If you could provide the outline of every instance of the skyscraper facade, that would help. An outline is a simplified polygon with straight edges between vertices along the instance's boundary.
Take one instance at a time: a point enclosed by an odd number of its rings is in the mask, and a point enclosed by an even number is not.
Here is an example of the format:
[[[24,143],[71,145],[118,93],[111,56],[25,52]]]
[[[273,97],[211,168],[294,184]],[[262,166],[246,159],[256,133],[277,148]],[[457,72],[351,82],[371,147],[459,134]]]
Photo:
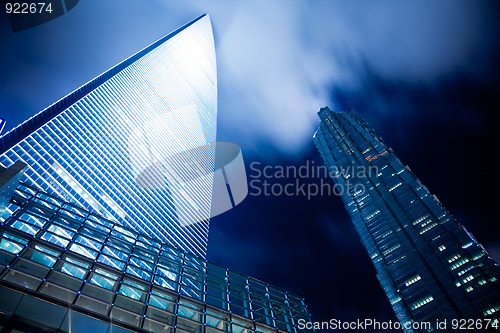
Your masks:
[[[377,277],[401,323],[431,323],[436,330],[436,321],[447,321],[447,329],[442,331],[452,331],[452,324],[463,324],[465,319],[476,319],[479,326],[461,326],[467,330],[487,331],[486,325],[498,323],[500,314],[500,268],[464,226],[458,223],[437,199],[383,141],[356,111],[334,112],[326,107],[317,112],[321,120],[313,140],[334,180],[344,191],[341,197],[365,248],[376,270]],[[429,331],[415,329],[410,325],[406,325],[406,332]]]
[[[114,333],[138,332],[199,333],[266,333],[299,332],[300,322],[307,324],[311,323],[308,311],[303,299],[255,279],[224,268],[119,224],[26,184],[19,184],[1,218],[0,229],[0,326],[3,332],[33,332]],[[312,328],[300,332],[315,332]]]
[[[206,254],[212,183],[211,173],[206,172],[189,182],[184,182],[186,163],[184,151],[196,151],[188,157],[194,171],[213,169],[214,157],[208,145],[216,139],[217,83],[214,42],[210,20],[207,15],[203,15],[150,45],[61,99],[0,138],[0,165],[7,168],[19,159],[28,165],[22,180],[56,196],[174,246],[202,257]]]

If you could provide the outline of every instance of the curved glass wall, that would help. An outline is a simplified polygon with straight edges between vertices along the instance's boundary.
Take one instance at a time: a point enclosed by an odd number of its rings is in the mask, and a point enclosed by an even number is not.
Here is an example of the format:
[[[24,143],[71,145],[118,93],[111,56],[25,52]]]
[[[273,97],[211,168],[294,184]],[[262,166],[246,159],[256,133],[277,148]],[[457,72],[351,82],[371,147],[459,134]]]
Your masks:
[[[0,164],[6,167],[19,160],[29,164],[22,180],[59,197],[186,251],[204,257],[207,243],[212,182],[211,176],[200,177],[194,185],[187,183],[176,187],[170,186],[177,173],[185,167],[186,162],[179,158],[180,152],[214,142],[216,137],[217,91],[215,53],[211,24],[208,16],[203,15],[142,50],[70,94],[0,138]],[[206,170],[213,168],[213,157],[208,147],[206,153],[192,157],[191,163]],[[147,186],[139,186],[135,180],[146,172],[150,176]],[[154,173],[150,173],[152,166],[158,166]]]

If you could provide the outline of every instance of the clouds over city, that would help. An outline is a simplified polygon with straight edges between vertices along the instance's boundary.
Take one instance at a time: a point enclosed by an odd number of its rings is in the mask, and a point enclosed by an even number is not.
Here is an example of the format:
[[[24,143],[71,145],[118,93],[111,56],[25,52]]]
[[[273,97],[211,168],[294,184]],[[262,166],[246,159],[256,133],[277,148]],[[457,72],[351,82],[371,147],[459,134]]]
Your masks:
[[[370,1],[273,1],[255,0],[231,1],[225,0],[205,2],[192,0],[183,2],[155,1],[146,5],[132,0],[124,7],[118,0],[97,4],[82,1],[73,11],[52,22],[21,33],[10,35],[4,31],[2,36],[11,53],[4,55],[2,89],[5,93],[1,106],[4,110],[21,108],[33,114],[137,50],[202,13],[210,13],[215,32],[219,78],[219,133],[221,138],[238,142],[250,153],[266,154],[263,143],[273,152],[294,156],[305,149],[318,122],[315,112],[322,106],[328,105],[334,109],[356,107],[350,103],[340,103],[332,91],[364,97],[369,88],[381,82],[433,85],[437,80],[460,73],[483,79],[489,72],[498,50],[492,40],[497,27],[494,15],[496,4],[492,2],[452,1],[386,1],[374,3]],[[24,120],[19,116],[9,116],[8,128]],[[384,110],[384,102],[379,102],[377,110]],[[22,58],[22,64],[11,57]],[[368,91],[367,98],[373,98]]]
[[[495,48],[491,31],[496,24],[488,6],[479,6],[469,1],[416,2],[406,1],[374,3],[367,1],[317,1],[312,4],[306,1],[241,1],[236,3],[223,1],[210,4],[208,8],[197,6],[194,1],[191,6],[211,13],[216,34],[219,74],[220,101],[219,108],[221,134],[241,142],[249,148],[259,146],[261,151],[263,142],[273,149],[294,155],[306,146],[317,124],[316,111],[326,104],[338,109],[338,102],[332,94],[332,90],[372,98],[370,89],[380,81],[396,84],[435,86],[440,80],[457,74],[483,77],[492,64]],[[374,111],[384,110],[383,102]],[[389,100],[398,96],[381,96]]]

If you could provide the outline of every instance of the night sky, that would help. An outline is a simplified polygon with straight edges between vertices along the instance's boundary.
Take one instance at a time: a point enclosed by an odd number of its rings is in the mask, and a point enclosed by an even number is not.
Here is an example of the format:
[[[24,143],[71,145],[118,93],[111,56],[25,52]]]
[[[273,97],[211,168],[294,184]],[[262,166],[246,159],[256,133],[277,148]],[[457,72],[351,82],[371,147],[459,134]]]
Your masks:
[[[497,208],[499,133],[496,122],[500,108],[500,53],[499,44],[500,6],[494,1],[340,1],[209,1],[183,1],[183,5],[170,1],[81,0],[74,9],[53,21],[25,31],[12,34],[5,13],[0,13],[0,118],[8,119],[5,132],[143,47],[203,13],[210,14],[214,29],[218,70],[218,141],[232,141],[241,146],[249,178],[253,173],[249,166],[254,162],[274,166],[302,166],[308,161],[320,165],[322,161],[312,142],[312,136],[318,124],[317,111],[325,105],[336,111],[356,109],[453,215],[472,232],[494,258],[500,261],[500,229]],[[315,321],[324,321],[334,318],[344,321],[369,318],[388,321],[397,319],[376,279],[374,271],[339,197],[315,196],[309,200],[302,196],[249,196],[240,205],[211,221],[207,259],[304,297]],[[291,179],[272,179],[273,183],[287,183]],[[318,178],[306,182],[320,183]]]

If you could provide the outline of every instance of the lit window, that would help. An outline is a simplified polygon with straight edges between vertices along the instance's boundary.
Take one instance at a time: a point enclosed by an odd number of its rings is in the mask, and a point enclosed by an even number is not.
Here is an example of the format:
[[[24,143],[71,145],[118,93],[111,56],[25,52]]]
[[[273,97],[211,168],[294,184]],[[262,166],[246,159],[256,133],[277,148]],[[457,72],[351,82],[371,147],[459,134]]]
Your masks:
[[[52,224],[47,230],[57,235],[67,239],[72,239],[75,234],[74,232],[67,230],[54,224]]]
[[[126,271],[126,272],[145,280],[150,280],[151,276],[151,273],[149,273],[137,267],[132,265],[128,265]]]
[[[104,270],[100,269],[96,269],[96,273],[99,273],[97,274],[93,274],[93,275],[90,282],[94,284],[109,290],[111,290],[113,287],[117,278],[118,277]]]
[[[469,259],[467,258],[463,258],[450,265],[450,269],[453,270],[459,267],[468,262],[469,262]]]
[[[36,227],[24,222],[20,220],[17,220],[10,225],[10,226],[14,228],[24,232],[33,236],[37,233],[40,229]]]
[[[41,264],[48,267],[52,267],[55,263],[58,260],[50,256],[44,254],[37,251],[33,251],[33,252],[30,259],[33,261]]]
[[[466,249],[474,244],[473,242],[470,242],[462,246],[463,249]]]
[[[69,244],[69,240],[59,236],[57,236],[53,234],[48,232],[44,232],[40,238],[49,242],[53,244],[61,247],[65,247]]]
[[[405,286],[409,286],[414,283],[420,280],[421,280],[421,279],[420,275],[417,275],[405,282]]]
[[[13,242],[6,239],[2,239],[0,242],[0,249],[4,250],[11,253],[16,254],[20,252],[22,249],[24,247],[19,244]]]
[[[392,305],[393,305],[398,302],[402,300],[400,299],[402,299],[400,295],[396,295],[394,298],[390,299],[391,306]]]
[[[412,311],[419,308],[432,301],[433,301],[433,297],[429,295],[429,296],[426,297],[412,304],[410,308],[411,308]]]
[[[142,296],[142,292],[139,291],[135,289],[124,284],[122,284],[120,288],[119,293],[125,296],[135,300],[140,300]]]
[[[62,272],[68,275],[75,277],[79,279],[83,279],[86,273],[86,270],[82,268],[68,263],[64,263],[61,268],[61,272]]]
[[[400,182],[398,183],[389,189],[389,192],[393,191],[393,190],[402,185],[402,183]]]
[[[120,270],[121,270],[125,267],[125,263],[116,259],[108,257],[108,256],[101,254],[98,259],[98,261],[104,264]]]
[[[170,298],[167,294],[161,293],[157,291],[153,291],[149,299],[149,305],[165,310],[167,310],[170,304],[172,304],[167,300],[170,300]]]
[[[430,215],[427,214],[419,218],[412,222],[413,225],[416,225],[424,220],[430,216]]]
[[[86,257],[93,259],[95,259],[97,255],[97,252],[89,249],[76,243],[74,243],[70,246],[69,250],[80,254]]]
[[[473,259],[474,260],[476,260],[480,258],[485,255],[485,253],[481,251],[481,252],[474,256]]]
[[[395,245],[388,249],[384,251],[383,250],[383,255],[386,256],[391,253],[397,249],[401,247],[401,246],[399,243]]]
[[[496,306],[487,310],[483,312],[483,315],[486,316],[490,315],[500,310],[500,305],[498,306]]]
[[[436,226],[437,226],[437,222],[436,224],[435,222],[431,224],[422,229],[422,230],[418,233],[422,235],[423,234]]]
[[[463,283],[469,282],[470,281],[474,279],[474,276],[470,275],[468,276],[463,279]]]

